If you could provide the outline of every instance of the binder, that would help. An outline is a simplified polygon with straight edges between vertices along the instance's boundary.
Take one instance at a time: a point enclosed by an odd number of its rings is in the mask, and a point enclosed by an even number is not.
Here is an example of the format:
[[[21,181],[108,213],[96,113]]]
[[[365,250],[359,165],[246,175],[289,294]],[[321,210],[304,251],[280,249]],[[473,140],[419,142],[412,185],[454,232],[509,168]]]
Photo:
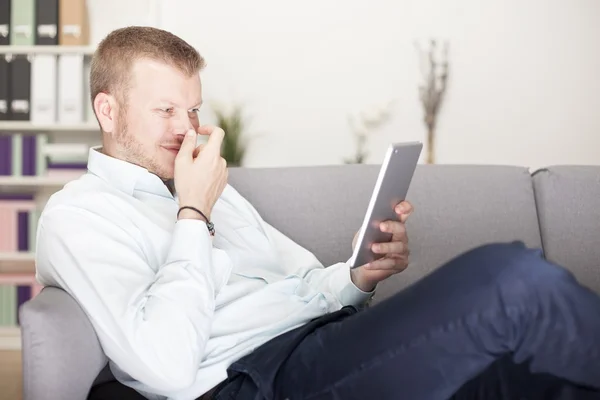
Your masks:
[[[16,326],[17,321],[16,317],[17,301],[17,289],[16,285],[2,282],[0,285],[0,326],[8,327],[12,327]]]
[[[55,55],[47,54],[36,54],[33,58],[32,63],[31,86],[31,122],[34,124],[51,124],[56,122],[57,118],[57,81],[58,77],[57,68],[57,60]]]
[[[12,137],[9,135],[0,135],[0,176],[12,176],[12,147],[13,149],[12,141]]]
[[[36,156],[35,167],[35,174],[39,176],[47,175],[48,167],[48,163],[46,159],[44,149],[47,145],[49,140],[48,134],[44,133],[38,133],[36,136],[36,151],[35,158]]]
[[[11,176],[22,176],[23,166],[23,133],[12,133],[12,143],[11,166]]]
[[[58,26],[59,0],[37,0],[35,7],[35,20],[36,24],[35,37],[35,43],[38,45],[58,45]]]
[[[11,7],[11,19],[10,40],[10,44],[15,45],[35,45],[35,0],[12,0]]]
[[[28,134],[22,136],[22,176],[36,176],[37,146],[36,136],[32,134]]]
[[[37,226],[39,221],[39,217],[42,210],[37,207],[29,211],[29,237],[28,241],[29,247],[29,251],[35,251],[36,247]]]
[[[21,176],[42,176],[46,175],[47,169],[47,162],[44,153],[44,148],[48,140],[46,134],[39,133],[33,134],[22,135],[21,155]]]
[[[0,0],[0,46],[9,45],[10,43],[11,19],[11,0]]]
[[[7,120],[11,119],[10,116],[10,84],[9,86],[10,78],[9,74],[10,70],[9,65],[9,61],[12,57],[8,55],[0,55],[0,120]]]
[[[0,199],[0,225],[4,229],[0,229],[0,252],[11,252],[16,251],[16,241],[14,240],[14,236],[16,229],[16,221],[14,218],[14,213],[7,207],[3,207],[5,200]],[[2,282],[0,282],[0,287],[2,286]],[[2,302],[0,302],[0,306],[2,306]],[[0,301],[2,301],[1,297]]]
[[[84,111],[83,98],[84,89],[83,88],[84,83],[83,66],[84,56],[80,54],[64,54],[59,56],[58,63],[58,122],[66,124],[78,124],[83,122]]]
[[[86,0],[59,0],[59,45],[89,45],[89,23]]]
[[[19,54],[18,55],[14,55],[9,64],[10,66],[10,79],[11,83],[9,91],[11,95],[10,106],[11,120],[27,121],[30,120],[30,102],[31,80],[31,63],[29,55]]]

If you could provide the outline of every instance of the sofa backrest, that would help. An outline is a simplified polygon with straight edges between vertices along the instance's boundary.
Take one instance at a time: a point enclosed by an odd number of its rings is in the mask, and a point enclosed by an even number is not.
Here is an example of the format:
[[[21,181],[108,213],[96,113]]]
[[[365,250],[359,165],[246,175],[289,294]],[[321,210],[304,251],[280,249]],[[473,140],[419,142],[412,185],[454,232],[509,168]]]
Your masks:
[[[581,283],[600,293],[600,166],[554,166],[536,171],[533,175],[533,180],[545,255],[547,259],[565,267],[573,272]]]
[[[543,247],[547,258],[571,269],[580,280],[600,292],[600,248],[595,247],[600,239],[600,167],[555,167],[537,172],[532,178],[527,169],[516,167],[483,166],[419,165],[408,196],[416,209],[408,224],[411,249],[411,265],[408,270],[386,281],[379,287],[375,301],[379,301],[400,290],[460,253],[483,243],[520,240],[530,247]],[[230,169],[230,183],[253,204],[267,221],[313,252],[326,265],[348,259],[351,254],[351,239],[361,223],[379,170],[378,166],[353,165],[348,166],[303,167],[252,169]],[[92,327],[82,310],[72,298],[60,289],[46,288],[39,295],[20,308],[23,339],[24,399],[84,398],[91,384],[114,379],[106,366],[106,360]]]
[[[408,222],[408,229],[411,254],[411,267],[380,285],[374,301],[380,301],[422,277],[451,258],[471,248],[488,242],[521,240],[531,247],[542,247],[531,176],[527,169],[518,167],[486,166],[418,165],[408,196],[416,210]],[[235,169],[230,171],[230,183],[255,206],[264,219],[313,252],[326,265],[347,260],[351,255],[351,241],[362,222],[379,170],[377,165],[354,165],[348,166],[296,167],[270,169]]]

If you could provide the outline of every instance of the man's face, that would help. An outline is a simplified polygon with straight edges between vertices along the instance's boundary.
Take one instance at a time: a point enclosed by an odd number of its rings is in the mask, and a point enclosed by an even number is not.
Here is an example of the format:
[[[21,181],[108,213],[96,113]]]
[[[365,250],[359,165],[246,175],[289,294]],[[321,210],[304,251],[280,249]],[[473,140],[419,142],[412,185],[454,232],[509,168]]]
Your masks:
[[[202,102],[201,84],[199,74],[189,77],[171,66],[151,60],[139,60],[133,67],[125,107],[119,107],[118,114],[114,129],[114,139],[117,143],[119,155],[126,160],[144,168],[164,179],[172,179],[174,174],[174,162],[185,133],[189,129],[197,130],[199,126],[198,110]]]

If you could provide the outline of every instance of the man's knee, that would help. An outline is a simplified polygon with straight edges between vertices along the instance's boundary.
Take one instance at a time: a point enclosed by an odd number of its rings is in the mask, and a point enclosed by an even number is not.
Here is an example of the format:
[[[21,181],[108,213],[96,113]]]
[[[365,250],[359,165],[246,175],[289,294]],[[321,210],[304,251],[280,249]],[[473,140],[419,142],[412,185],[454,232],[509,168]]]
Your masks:
[[[505,275],[510,275],[529,280],[533,282],[549,282],[567,280],[573,280],[573,274],[565,268],[548,261],[544,257],[542,250],[528,247],[521,241],[513,241],[515,242],[494,243],[486,244],[475,248],[471,251],[476,258],[480,260],[483,267],[492,269]]]
[[[511,242],[500,242],[490,243],[478,246],[463,254],[462,261],[473,265],[474,268],[482,268],[491,274],[513,272],[522,276],[529,276],[542,279],[546,278],[553,279],[571,279],[571,273],[563,267],[552,263],[546,260],[541,249],[527,247],[522,241],[515,241]]]
[[[496,242],[486,243],[475,247],[468,252],[484,257],[497,258],[500,254],[503,258],[508,256],[518,258],[523,256],[531,252],[536,252],[538,251],[527,247],[523,241],[513,241],[511,242]]]

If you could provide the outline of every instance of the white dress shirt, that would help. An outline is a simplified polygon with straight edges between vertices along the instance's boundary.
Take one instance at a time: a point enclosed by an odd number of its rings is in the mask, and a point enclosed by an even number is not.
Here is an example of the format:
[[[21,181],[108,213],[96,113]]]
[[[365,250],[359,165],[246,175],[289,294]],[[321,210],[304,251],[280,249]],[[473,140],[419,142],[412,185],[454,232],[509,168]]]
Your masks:
[[[42,284],[60,287],[76,299],[90,319],[116,378],[151,399],[195,399],[226,378],[226,369],[233,362],[274,337],[345,305],[361,305],[372,295],[357,288],[351,281],[348,262],[341,262],[326,268],[308,251],[265,222],[249,202],[228,184],[213,210],[211,218],[215,225],[216,235],[212,239],[203,220],[177,220],[178,202],[161,180],[143,168],[107,156],[93,148],[89,152],[88,172],[53,195],[42,212],[38,227],[36,257],[37,278]]]

